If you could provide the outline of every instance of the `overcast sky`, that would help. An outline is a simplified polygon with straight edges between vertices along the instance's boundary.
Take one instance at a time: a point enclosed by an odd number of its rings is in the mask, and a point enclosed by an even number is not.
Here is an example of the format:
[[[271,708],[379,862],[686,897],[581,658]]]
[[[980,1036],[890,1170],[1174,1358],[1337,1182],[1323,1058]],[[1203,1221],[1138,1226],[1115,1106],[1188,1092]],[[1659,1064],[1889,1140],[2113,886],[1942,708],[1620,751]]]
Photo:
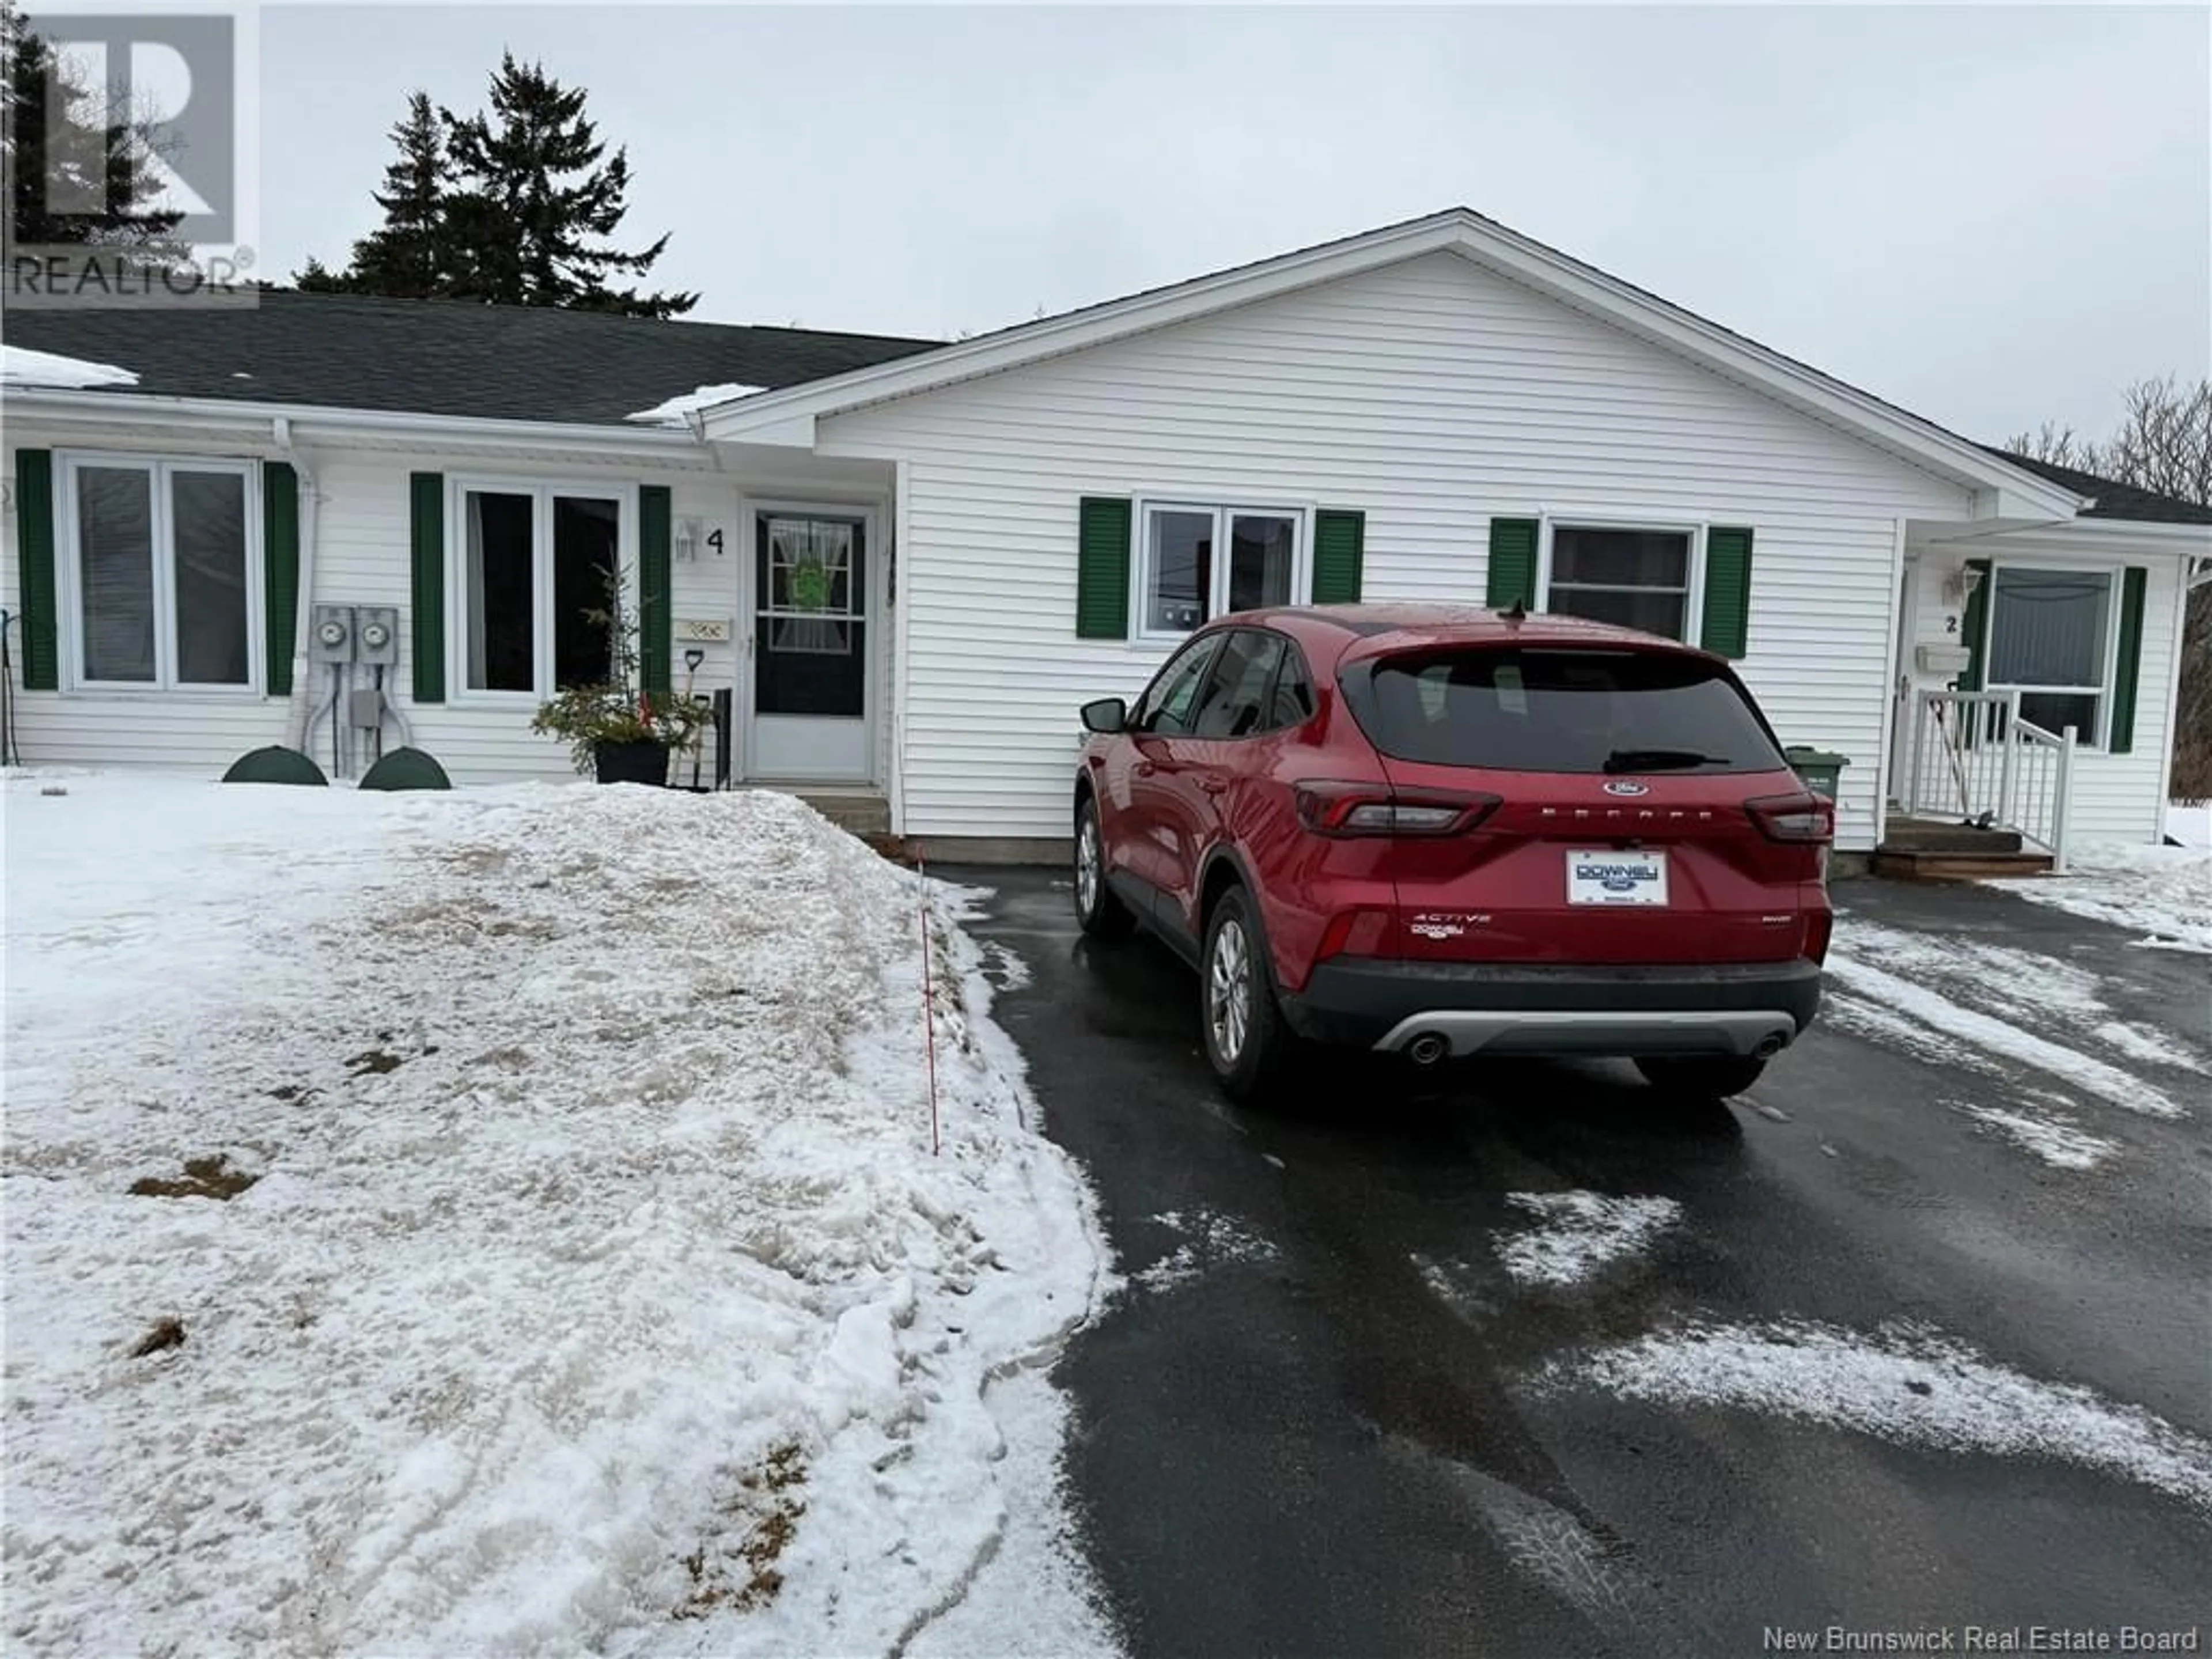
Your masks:
[[[939,337],[987,330],[1461,204],[1945,424],[1992,441],[2051,417],[2102,436],[2129,380],[2212,363],[2212,12],[2204,8],[1174,9],[1024,8],[270,7],[263,12],[263,244],[271,275],[319,255],[335,265],[376,217],[370,198],[409,91],[473,111],[504,46],[589,89],[591,112],[633,163],[629,244],[673,231],[655,285],[702,289],[698,318]]]

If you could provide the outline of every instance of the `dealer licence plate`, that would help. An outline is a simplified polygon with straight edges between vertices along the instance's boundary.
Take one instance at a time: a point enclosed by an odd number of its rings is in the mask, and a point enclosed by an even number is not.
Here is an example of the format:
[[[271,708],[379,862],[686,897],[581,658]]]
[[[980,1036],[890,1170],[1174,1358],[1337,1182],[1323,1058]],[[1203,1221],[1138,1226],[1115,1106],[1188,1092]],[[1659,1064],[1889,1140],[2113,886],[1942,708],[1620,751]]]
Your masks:
[[[1571,849],[1566,852],[1568,900],[1570,903],[1629,906],[1663,906],[1668,903],[1667,854],[1662,851],[1620,851]]]

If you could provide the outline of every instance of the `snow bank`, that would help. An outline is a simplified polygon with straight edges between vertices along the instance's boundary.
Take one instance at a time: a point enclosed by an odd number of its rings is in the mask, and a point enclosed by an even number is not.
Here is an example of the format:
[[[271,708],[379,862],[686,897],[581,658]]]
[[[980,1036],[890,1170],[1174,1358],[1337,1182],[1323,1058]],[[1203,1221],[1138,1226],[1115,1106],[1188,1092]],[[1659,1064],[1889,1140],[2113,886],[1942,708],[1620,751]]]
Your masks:
[[[74,389],[135,385],[138,378],[135,371],[12,345],[0,344],[0,385]]]
[[[2164,815],[2164,827],[2166,836],[2180,847],[2199,850],[2212,849],[2212,801],[2183,802],[2169,803]]]
[[[1586,1190],[1542,1194],[1508,1194],[1506,1202],[1536,1218],[1540,1225],[1522,1233],[1499,1236],[1495,1247],[1510,1276],[1522,1285],[1565,1287],[1581,1283],[1607,1267],[1644,1250],[1659,1234],[1680,1221],[1681,1206],[1667,1198],[1610,1197]]]
[[[1091,1197],[1070,1161],[1039,1133],[1017,1052],[990,1020],[981,953],[941,915],[934,923],[944,1156],[932,1158],[923,1077],[918,884],[790,798],[568,786],[396,796],[113,777],[72,778],[60,797],[15,774],[7,781],[7,1636],[27,1651],[220,1650],[787,1653],[884,1651],[956,1607],[994,1552],[1058,1563],[1024,1593],[1043,1627],[1106,1642],[1079,1566],[1052,1554],[1062,1398],[1029,1382],[1002,1415],[994,1399],[1100,1304],[1108,1285]],[[187,1163],[254,1181],[231,1199],[134,1195],[134,1182],[184,1180]],[[183,1341],[133,1357],[163,1319],[180,1322]]]
[[[761,393],[767,388],[732,383],[699,386],[691,392],[672,398],[651,408],[625,415],[627,421],[681,429],[689,428],[689,416],[729,402]]]
[[[2085,1388],[2039,1380],[1984,1358],[1965,1345],[1922,1328],[1895,1325],[1869,1335],[1808,1322],[1779,1322],[1759,1325],[1693,1323],[1549,1366],[1536,1378],[1539,1388],[1595,1387],[1626,1398],[1674,1406],[1726,1406],[1869,1434],[1887,1440],[1952,1451],[2064,1460],[2143,1486],[2212,1511],[2212,1447],[2140,1407],[2113,1403]]]
[[[2070,851],[2066,875],[1995,881],[1990,884],[2034,901],[2144,934],[2139,944],[2212,955],[2212,849],[2203,846],[2171,847],[2100,842]]]

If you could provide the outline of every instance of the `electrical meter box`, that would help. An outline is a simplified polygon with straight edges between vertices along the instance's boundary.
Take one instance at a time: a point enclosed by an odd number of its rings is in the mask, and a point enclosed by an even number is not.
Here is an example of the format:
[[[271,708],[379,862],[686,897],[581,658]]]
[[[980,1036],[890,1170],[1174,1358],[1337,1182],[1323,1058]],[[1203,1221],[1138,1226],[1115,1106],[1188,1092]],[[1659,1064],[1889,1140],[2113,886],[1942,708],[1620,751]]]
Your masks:
[[[331,605],[316,605],[313,610],[308,654],[312,662],[342,665],[355,660],[356,643],[356,614],[354,607]]]
[[[390,666],[397,665],[398,657],[398,611],[392,607],[367,606],[357,608],[357,660],[364,665]]]

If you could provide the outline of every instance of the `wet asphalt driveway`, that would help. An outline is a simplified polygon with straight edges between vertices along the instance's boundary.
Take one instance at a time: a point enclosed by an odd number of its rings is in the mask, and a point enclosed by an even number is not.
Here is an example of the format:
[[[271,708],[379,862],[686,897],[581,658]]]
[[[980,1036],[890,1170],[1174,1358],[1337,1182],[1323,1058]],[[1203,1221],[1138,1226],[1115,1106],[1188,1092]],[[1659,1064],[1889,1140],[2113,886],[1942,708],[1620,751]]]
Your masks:
[[[2013,1629],[2164,1630],[2212,1620],[2212,1109],[2202,1073],[2212,1041],[2204,957],[2135,947],[2129,935],[1987,890],[1845,884],[1831,1016],[1733,1106],[1666,1108],[1621,1065],[1493,1064],[1426,1084],[1364,1068],[1327,1071],[1300,1097],[1248,1112],[1218,1099],[1199,1050],[1194,981],[1157,945],[1082,941],[1056,872],[936,871],[997,891],[970,932],[1019,957],[995,1012],[1024,1049],[1051,1133],[1086,1163],[1127,1285],[1057,1368],[1076,1405],[1065,1470],[1082,1544],[1132,1655],[1753,1655],[1850,1633]],[[1562,1193],[1639,1200],[1646,1232],[1554,1255]]]

